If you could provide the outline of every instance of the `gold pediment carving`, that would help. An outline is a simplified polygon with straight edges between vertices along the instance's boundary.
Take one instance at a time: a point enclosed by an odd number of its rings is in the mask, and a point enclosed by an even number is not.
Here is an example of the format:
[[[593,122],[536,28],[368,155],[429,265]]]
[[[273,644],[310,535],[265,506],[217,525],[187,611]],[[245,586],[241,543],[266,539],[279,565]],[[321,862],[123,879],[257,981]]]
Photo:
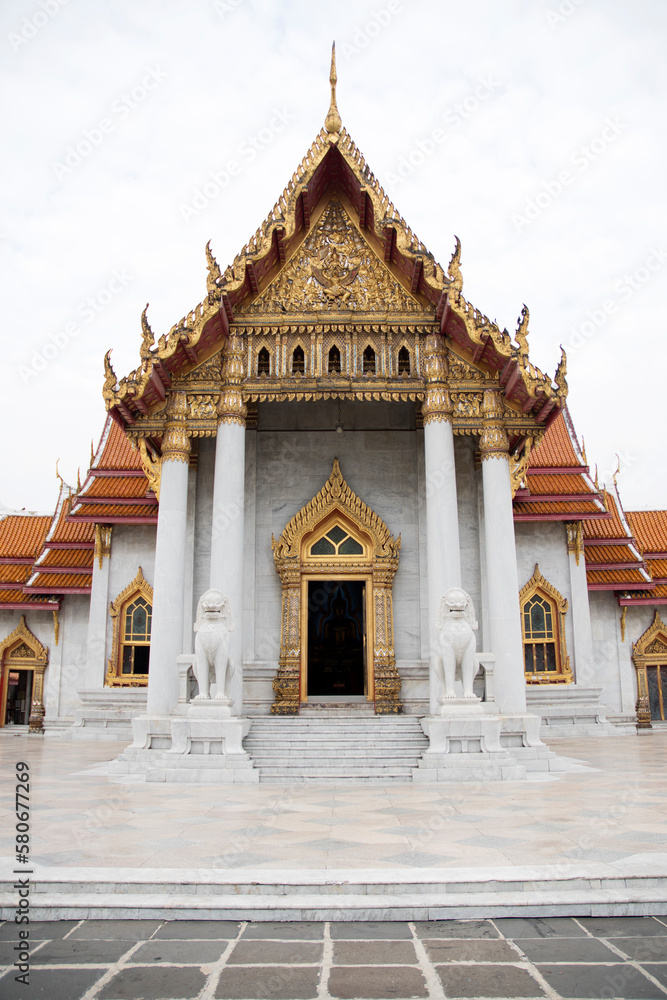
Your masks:
[[[328,205],[311,233],[280,273],[266,289],[244,312],[249,315],[265,313],[302,314],[306,312],[376,312],[421,313],[425,308],[404,290],[388,268],[382,263],[351,221],[342,204],[334,198]]]
[[[22,614],[19,625],[0,643],[0,661],[4,658],[31,661],[38,666],[46,666],[48,662],[48,648],[43,645],[26,624],[26,617]]]

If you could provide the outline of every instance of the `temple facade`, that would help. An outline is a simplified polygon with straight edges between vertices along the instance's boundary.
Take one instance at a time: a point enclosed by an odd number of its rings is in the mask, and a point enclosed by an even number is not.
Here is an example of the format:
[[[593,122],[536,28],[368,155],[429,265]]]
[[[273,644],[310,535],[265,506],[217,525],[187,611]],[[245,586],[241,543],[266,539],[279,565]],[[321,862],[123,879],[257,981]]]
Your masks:
[[[72,739],[128,738],[137,751],[167,752],[205,738],[194,731],[218,711],[223,741],[244,740],[257,720],[294,718],[318,707],[345,706],[381,717],[451,718],[443,708],[443,598],[455,588],[467,595],[475,641],[475,710],[497,727],[478,738],[504,751],[539,746],[539,735],[638,733],[666,720],[667,670],[667,511],[625,513],[619,495],[594,481],[568,412],[565,355],[552,379],[528,358],[529,314],[524,306],[513,336],[488,319],[464,298],[459,241],[445,271],[399,216],[339,120],[333,88],[331,110],[322,129],[264,224],[224,271],[207,244],[206,298],[156,341],[144,310],[138,369],[118,380],[106,355],[103,393],[109,417],[83,483],[73,489],[62,482],[54,515],[12,513],[0,517],[0,725],[61,732]],[[207,614],[200,600],[209,591],[224,597],[226,690],[213,692],[208,716],[198,695],[195,639]],[[229,720],[244,720],[232,738]],[[462,740],[477,740],[472,722]],[[462,701],[460,686],[446,696]]]

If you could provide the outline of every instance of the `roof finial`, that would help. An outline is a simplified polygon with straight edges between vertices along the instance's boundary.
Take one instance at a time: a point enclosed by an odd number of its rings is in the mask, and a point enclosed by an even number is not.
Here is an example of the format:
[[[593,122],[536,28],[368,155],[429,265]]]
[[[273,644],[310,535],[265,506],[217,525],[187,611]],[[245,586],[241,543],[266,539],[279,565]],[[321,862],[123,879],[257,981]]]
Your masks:
[[[331,92],[331,100],[329,110],[325,119],[325,127],[326,131],[332,134],[338,133],[342,127],[342,121],[337,107],[336,98],[336,86],[337,80],[335,56],[335,41],[332,46],[332,52],[330,76]]]

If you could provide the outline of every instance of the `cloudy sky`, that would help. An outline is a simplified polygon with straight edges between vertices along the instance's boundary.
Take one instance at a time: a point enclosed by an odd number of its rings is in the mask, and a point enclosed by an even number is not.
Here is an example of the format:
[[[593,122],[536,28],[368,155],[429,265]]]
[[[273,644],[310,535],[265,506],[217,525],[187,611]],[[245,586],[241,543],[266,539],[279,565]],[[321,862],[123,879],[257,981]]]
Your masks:
[[[457,233],[463,244],[464,295],[513,333],[523,302],[531,309],[531,361],[553,374],[562,342],[568,353],[569,406],[591,463],[609,483],[620,457],[619,485],[626,509],[667,507],[664,292],[667,284],[667,212],[665,207],[667,3],[657,0],[547,0],[379,0],[373,3],[281,0],[4,0],[0,8],[3,209],[0,219],[2,289],[1,458],[0,504],[10,508],[52,510],[57,495],[56,459],[66,480],[75,484],[78,466],[84,474],[103,424],[102,358],[109,347],[119,377],[139,364],[140,314],[145,304],[158,337],[205,296],[205,242],[209,239],[223,270],[265,217],[321,126],[327,109],[330,40],[337,39],[339,109],[344,123],[401,214],[445,267]]]

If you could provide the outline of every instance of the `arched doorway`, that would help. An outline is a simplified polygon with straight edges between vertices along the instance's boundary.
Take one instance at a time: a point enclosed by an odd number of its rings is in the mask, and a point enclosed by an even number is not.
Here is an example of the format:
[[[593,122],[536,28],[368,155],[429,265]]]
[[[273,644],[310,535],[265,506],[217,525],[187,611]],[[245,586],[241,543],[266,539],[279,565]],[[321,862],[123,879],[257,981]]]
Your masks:
[[[637,724],[639,729],[652,728],[652,722],[667,722],[667,627],[656,610],[654,621],[633,646],[632,657],[637,673]]]
[[[48,661],[48,648],[44,647],[27,626],[24,615],[18,626],[0,645],[1,678],[0,683],[0,725],[29,725],[30,732],[43,732],[44,704],[44,674]]]
[[[376,714],[400,713],[400,679],[396,669],[393,642],[392,586],[400,552],[400,536],[395,540],[382,520],[353,493],[343,478],[336,458],[330,477],[318,494],[289,522],[278,541],[271,537],[274,559],[282,584],[282,619],[279,669],[272,685],[276,696],[272,714],[297,715],[301,703],[317,696],[342,700],[362,696],[375,703]]]

